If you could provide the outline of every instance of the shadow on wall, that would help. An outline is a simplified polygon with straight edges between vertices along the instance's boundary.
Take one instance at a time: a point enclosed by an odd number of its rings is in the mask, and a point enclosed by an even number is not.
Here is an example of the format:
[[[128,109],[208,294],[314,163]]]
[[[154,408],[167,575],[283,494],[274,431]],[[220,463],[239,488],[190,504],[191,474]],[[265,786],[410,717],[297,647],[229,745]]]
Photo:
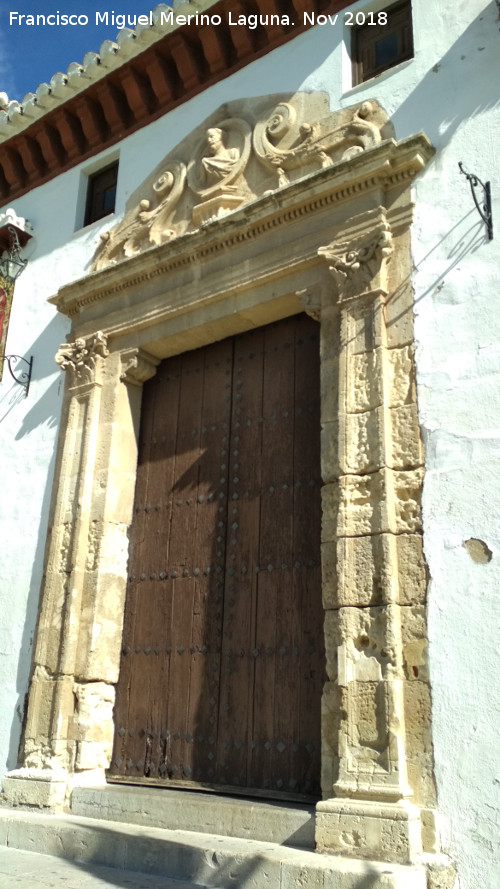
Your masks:
[[[5,364],[2,382],[2,390],[0,396],[0,423],[7,418],[7,417],[18,405],[24,401],[25,395],[24,388],[13,381],[9,374],[7,366]]]
[[[421,126],[434,146],[439,149],[448,144],[463,121],[500,107],[498,80],[500,73],[499,57],[500,25],[497,2],[493,1],[482,11],[444,55],[425,75],[391,117],[396,132],[413,132]],[[447,96],[447,101],[440,103],[435,99],[437,95]]]
[[[477,219],[477,211],[473,208],[464,216],[429,250],[425,256],[421,257],[413,270],[418,273],[437,251],[440,250],[439,258],[447,262],[446,266],[419,296],[414,299],[414,305],[420,302],[432,292],[441,289],[447,276],[466,256],[477,252],[480,248],[489,243],[485,225],[482,221]],[[474,222],[464,230],[465,225],[467,221]]]
[[[425,255],[420,258],[409,276],[404,279],[396,290],[391,293],[387,300],[393,304],[391,315],[391,325],[397,325],[403,320],[407,311],[406,307],[400,314],[397,310],[398,301],[412,283],[413,275],[424,270],[426,263],[434,261],[436,256],[439,261],[440,265],[446,264],[418,296],[414,296],[413,303],[414,307],[433,293],[439,293],[443,287],[447,277],[459,264],[465,257],[476,252],[488,242],[486,231],[484,223],[477,218],[477,212],[474,208],[467,213],[439,239]],[[445,292],[439,301],[444,302],[455,297],[449,297]]]
[[[33,432],[37,428],[44,425],[49,428],[57,428],[59,421],[59,410],[54,410],[55,405],[60,407],[62,399],[62,391],[64,384],[64,377],[61,379],[55,379],[50,385],[42,397],[33,403],[33,407],[26,413],[16,434],[15,439],[19,440]]]
[[[28,360],[33,355],[33,367],[28,398],[29,409],[24,414],[21,425],[15,436],[15,440],[19,440],[40,426],[45,425],[50,429],[58,426],[64,378],[60,373],[51,385],[40,397],[36,397],[33,388],[36,383],[55,373],[57,369],[54,359],[59,344],[65,340],[67,326],[60,316],[56,315],[32,344],[25,349],[22,357]],[[0,424],[17,405],[23,403],[25,398],[24,388],[13,381],[5,364],[3,378],[0,384]],[[23,368],[20,364],[14,371],[20,374]],[[6,350],[10,354],[10,347]]]
[[[19,652],[16,679],[17,702],[12,717],[7,765],[8,770],[17,767],[20,740],[25,714],[26,695],[31,666],[40,590],[42,578],[44,553],[55,462],[56,440],[54,445],[50,460],[45,469],[45,485],[41,505],[38,532],[26,602],[25,620]],[[22,418],[14,438],[18,441],[43,427],[52,430],[58,427],[64,382],[64,376],[59,374],[39,398],[33,398],[33,388],[28,395],[29,408]],[[26,356],[34,355],[32,385],[52,374],[55,368],[54,355],[60,342],[64,339],[64,330],[60,319],[56,316],[25,352]],[[5,395],[0,396],[0,422],[25,399],[23,388],[14,384],[6,389]],[[24,470],[28,476],[34,469],[28,464]]]

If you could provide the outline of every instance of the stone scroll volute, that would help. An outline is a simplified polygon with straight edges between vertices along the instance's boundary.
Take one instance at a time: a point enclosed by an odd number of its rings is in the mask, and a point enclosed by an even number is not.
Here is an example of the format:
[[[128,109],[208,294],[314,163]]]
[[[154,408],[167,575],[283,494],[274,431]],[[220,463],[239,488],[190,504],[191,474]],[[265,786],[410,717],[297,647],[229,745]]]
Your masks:
[[[254,149],[259,160],[270,169],[275,169],[278,176],[277,186],[287,185],[293,177],[293,171],[300,169],[304,172],[325,168],[353,158],[357,155],[376,146],[382,139],[383,122],[378,104],[366,101],[358,107],[347,109],[348,114],[339,112],[318,118],[313,108],[306,103],[281,102],[277,104],[268,117],[258,121],[254,130]]]

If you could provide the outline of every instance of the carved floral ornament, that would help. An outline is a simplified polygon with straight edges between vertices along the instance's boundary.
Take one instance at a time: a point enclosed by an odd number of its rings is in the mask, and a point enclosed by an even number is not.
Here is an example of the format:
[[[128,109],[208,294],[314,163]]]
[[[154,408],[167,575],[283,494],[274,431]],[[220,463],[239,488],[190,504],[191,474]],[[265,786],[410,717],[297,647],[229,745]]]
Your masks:
[[[230,102],[205,122],[172,151],[131,197],[124,219],[109,231],[101,235],[101,243],[96,252],[92,267],[95,271],[195,230],[262,196],[276,191],[319,170],[350,160],[392,137],[392,129],[385,113],[374,100],[331,113],[326,95],[317,93],[299,93],[292,96],[277,96],[270,106],[270,98]]]

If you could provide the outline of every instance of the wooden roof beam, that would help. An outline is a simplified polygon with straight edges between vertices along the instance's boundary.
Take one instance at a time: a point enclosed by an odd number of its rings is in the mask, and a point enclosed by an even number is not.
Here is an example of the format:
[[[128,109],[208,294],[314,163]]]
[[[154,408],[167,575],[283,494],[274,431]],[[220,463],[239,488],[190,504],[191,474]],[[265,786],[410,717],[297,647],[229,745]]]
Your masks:
[[[79,119],[68,111],[63,108],[60,114],[55,118],[55,122],[60,135],[63,146],[70,161],[79,158],[86,148],[86,142]]]
[[[48,169],[52,171],[57,171],[66,160],[64,150],[59,133],[50,125],[44,121],[41,127],[36,133],[36,138],[41,148],[42,153],[47,165]]]
[[[82,95],[75,103],[75,109],[79,117],[84,135],[90,148],[98,148],[102,145],[106,138],[108,131],[105,118],[101,107],[98,103],[93,101],[88,96]]]
[[[118,89],[109,79],[100,80],[97,86],[97,95],[110,129],[111,136],[123,136],[127,130],[131,119],[131,113],[122,90]]]
[[[199,36],[203,49],[204,55],[210,72],[213,76],[226,70],[230,63],[232,45],[227,30],[221,26],[207,26],[200,29]]]
[[[235,26],[230,28],[230,36],[237,53],[238,59],[241,61],[247,60],[249,56],[253,56],[255,52],[253,37],[254,31],[243,27],[239,27]],[[237,20],[239,15],[248,15],[248,10],[241,0],[229,0],[225,5],[226,12],[231,14],[233,21]]]
[[[268,37],[272,41],[278,39],[286,32],[283,26],[272,21],[272,16],[278,16],[279,22],[282,14],[282,4],[277,0],[256,0],[259,15],[261,16],[264,23],[261,27],[264,28]]]
[[[27,184],[28,178],[20,153],[15,149],[8,147],[2,153],[2,164],[5,176],[11,188],[23,188]]]
[[[170,42],[169,48],[185,90],[187,93],[203,84],[203,66],[200,49],[193,45],[187,40],[183,34],[175,32]]]
[[[36,183],[38,179],[46,173],[47,167],[39,142],[35,139],[24,134],[22,134],[19,141],[23,162],[29,177],[30,182]]]
[[[161,107],[168,104],[174,100],[175,96],[175,92],[174,79],[172,73],[164,59],[158,53],[153,52],[148,60],[146,64],[145,69],[150,81],[151,87]]]
[[[131,67],[125,72],[121,78],[121,82],[126,91],[127,101],[137,121],[150,116],[151,111],[158,105],[156,97],[147,78]]]

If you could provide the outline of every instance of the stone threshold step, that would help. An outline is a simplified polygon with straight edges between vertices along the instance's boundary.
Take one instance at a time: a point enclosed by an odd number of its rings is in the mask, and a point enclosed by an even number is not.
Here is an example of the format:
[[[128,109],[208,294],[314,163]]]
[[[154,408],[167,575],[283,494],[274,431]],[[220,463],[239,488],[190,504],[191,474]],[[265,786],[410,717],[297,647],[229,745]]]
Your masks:
[[[263,841],[314,850],[315,838],[315,807],[310,805],[275,802],[178,789],[109,784],[95,787],[83,786],[74,788],[71,797],[71,814],[125,823],[146,825],[174,830],[183,830]]]
[[[273,843],[180,830],[168,830],[147,826],[126,824],[75,816],[0,809],[0,844],[12,848],[47,854],[73,861],[115,868],[117,872],[132,871],[142,874],[155,875],[209,889],[325,889],[426,889],[426,869],[420,865],[403,865],[350,859],[282,846]]]
[[[163,877],[147,875],[129,871],[119,871],[110,867],[95,865],[88,862],[78,862],[48,855],[0,846],[0,889],[201,889],[194,884],[172,880],[167,880]]]

